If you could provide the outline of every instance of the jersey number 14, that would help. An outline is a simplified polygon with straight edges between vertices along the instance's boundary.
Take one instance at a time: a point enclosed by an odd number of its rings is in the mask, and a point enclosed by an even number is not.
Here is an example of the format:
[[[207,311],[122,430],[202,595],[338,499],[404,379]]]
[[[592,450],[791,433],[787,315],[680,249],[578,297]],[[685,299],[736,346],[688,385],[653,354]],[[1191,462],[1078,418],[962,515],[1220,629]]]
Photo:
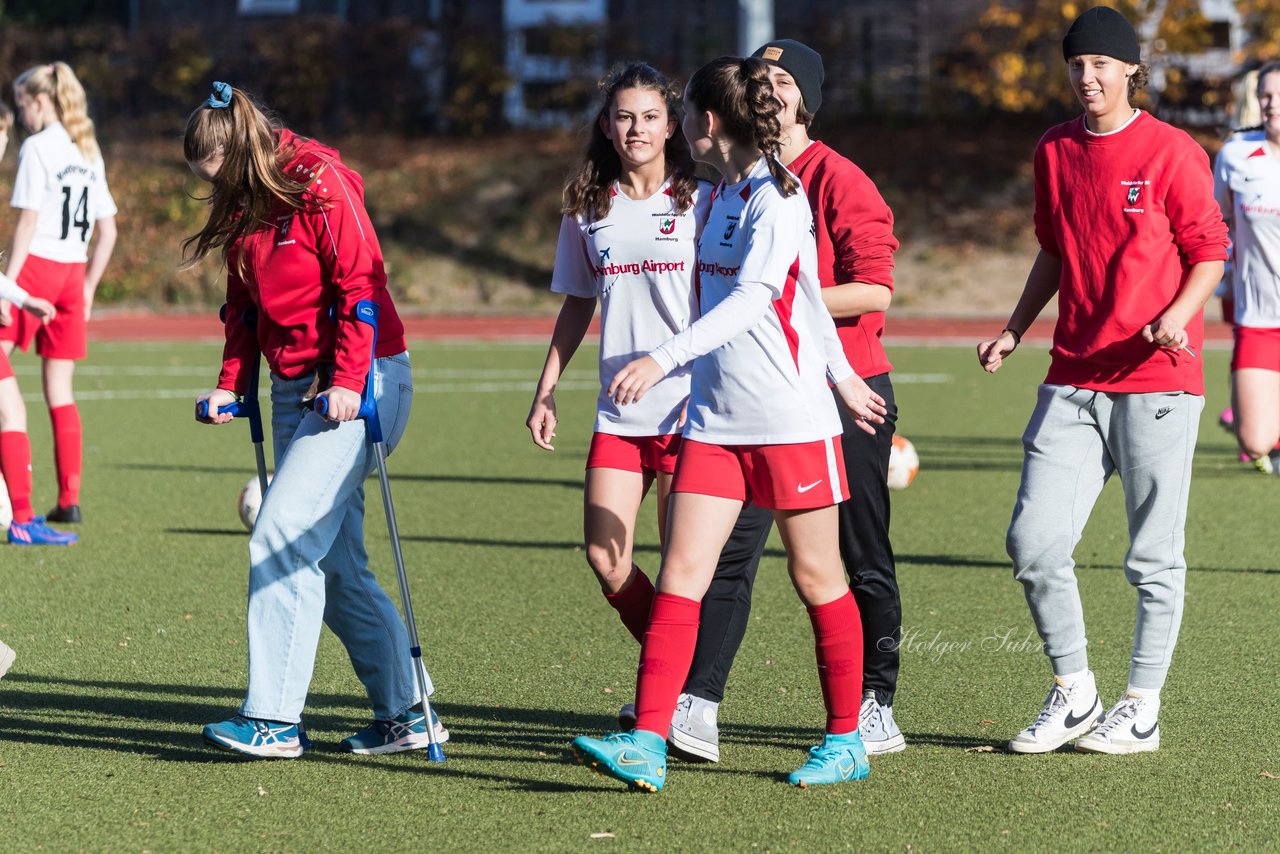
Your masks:
[[[72,227],[78,228],[80,232],[80,238],[82,242],[87,241],[90,225],[88,214],[88,187],[83,188],[73,212],[72,207],[73,187],[63,186],[64,203],[62,213],[62,224],[61,239],[67,239]]]

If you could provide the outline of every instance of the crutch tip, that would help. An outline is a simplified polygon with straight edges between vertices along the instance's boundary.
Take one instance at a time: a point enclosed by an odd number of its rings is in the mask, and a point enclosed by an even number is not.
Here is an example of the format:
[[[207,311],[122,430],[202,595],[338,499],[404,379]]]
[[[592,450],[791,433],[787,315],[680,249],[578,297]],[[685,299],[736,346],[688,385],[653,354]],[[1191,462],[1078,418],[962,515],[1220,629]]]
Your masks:
[[[431,744],[428,748],[427,755],[430,762],[442,763],[445,762],[445,755],[442,747],[438,744]]]

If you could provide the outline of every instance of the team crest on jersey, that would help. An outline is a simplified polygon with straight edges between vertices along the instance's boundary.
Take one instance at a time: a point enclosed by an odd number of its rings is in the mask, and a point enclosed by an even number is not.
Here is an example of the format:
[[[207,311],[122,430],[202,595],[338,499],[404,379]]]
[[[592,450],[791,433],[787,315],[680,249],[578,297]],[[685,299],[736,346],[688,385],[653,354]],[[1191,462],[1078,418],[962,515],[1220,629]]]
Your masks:
[[[1125,180],[1120,182],[1125,189],[1125,205],[1123,209],[1123,213],[1144,214],[1146,209],[1138,206],[1142,197],[1142,189],[1150,184],[1149,180]]]
[[[676,221],[674,218],[664,218],[660,222],[659,232],[664,235],[671,235],[675,229]]]
[[[730,222],[728,226],[724,232],[722,239],[726,241],[730,240],[737,226],[737,222]]]

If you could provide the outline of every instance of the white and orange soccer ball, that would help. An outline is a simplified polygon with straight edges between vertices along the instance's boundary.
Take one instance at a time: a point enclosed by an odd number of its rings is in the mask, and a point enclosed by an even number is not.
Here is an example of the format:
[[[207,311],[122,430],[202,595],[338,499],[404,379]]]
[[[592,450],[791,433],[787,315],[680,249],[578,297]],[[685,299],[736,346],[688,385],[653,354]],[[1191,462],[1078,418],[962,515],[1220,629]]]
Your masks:
[[[887,482],[890,489],[899,490],[907,488],[917,475],[919,468],[919,460],[918,455],[912,443],[903,436],[895,434],[892,438],[892,445],[889,460]]]
[[[262,493],[258,477],[255,475],[248,481],[240,492],[237,503],[239,518],[247,530],[252,531],[262,502]],[[272,477],[269,473],[267,480],[269,485]]]

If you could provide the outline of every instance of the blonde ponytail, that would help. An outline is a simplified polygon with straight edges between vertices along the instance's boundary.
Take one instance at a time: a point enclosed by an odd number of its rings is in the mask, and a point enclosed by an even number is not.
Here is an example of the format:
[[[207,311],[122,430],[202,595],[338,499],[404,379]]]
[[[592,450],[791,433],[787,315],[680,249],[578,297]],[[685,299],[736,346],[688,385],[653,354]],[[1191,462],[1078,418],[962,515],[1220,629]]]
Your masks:
[[[87,99],[83,87],[70,66],[64,62],[58,62],[34,66],[22,73],[15,82],[15,89],[21,90],[29,97],[33,98],[40,94],[48,95],[55,107],[60,121],[70,137],[85,158],[91,163],[101,156],[94,129],[94,124],[87,114]]]

